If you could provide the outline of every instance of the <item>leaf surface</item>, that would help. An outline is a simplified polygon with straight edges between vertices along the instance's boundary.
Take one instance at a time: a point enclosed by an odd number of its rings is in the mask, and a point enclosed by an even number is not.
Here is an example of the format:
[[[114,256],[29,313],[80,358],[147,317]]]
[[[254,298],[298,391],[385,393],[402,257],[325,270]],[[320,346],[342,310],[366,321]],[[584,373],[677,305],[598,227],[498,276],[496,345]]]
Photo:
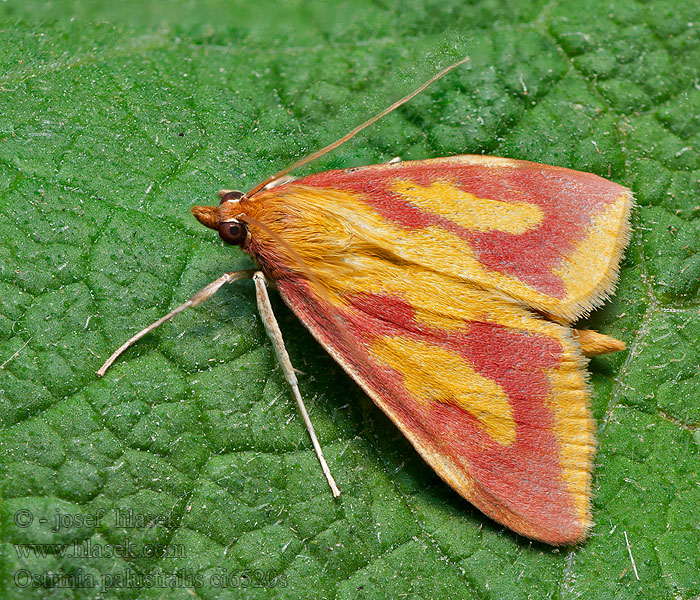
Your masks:
[[[700,254],[700,90],[700,9],[692,2],[618,0],[593,5],[576,2],[402,2],[297,2],[233,6],[225,1],[155,3],[29,0],[0,6],[0,473],[0,586],[8,598],[229,598],[599,598],[690,599],[700,594],[699,459],[700,393]],[[274,304],[317,431],[343,494],[333,502],[258,318],[251,283],[239,282],[139,342],[99,381],[94,371],[121,341],[175,306],[223,272],[253,266],[249,259],[197,224],[188,212],[193,203],[213,203],[220,187],[246,189],[308,152],[330,142],[466,53],[473,59],[407,105],[301,173],[387,161],[472,153],[508,156],[593,172],[633,188],[638,201],[633,233],[615,298],[591,316],[589,325],[627,341],[629,352],[592,359],[590,371],[599,442],[594,483],[594,531],[584,546],[557,550],[516,537],[471,508],[434,475],[385,417],[317,344],[278,299]]]

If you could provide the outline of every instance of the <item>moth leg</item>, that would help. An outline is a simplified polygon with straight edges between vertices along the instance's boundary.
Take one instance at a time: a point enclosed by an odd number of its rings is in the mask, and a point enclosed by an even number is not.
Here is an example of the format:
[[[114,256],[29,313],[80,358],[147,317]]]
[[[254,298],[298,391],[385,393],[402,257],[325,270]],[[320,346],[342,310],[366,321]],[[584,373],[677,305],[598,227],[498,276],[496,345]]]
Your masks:
[[[226,273],[210,283],[195,294],[188,300],[173,310],[133,336],[118,348],[105,362],[96,373],[100,376],[103,376],[116,359],[129,347],[144,336],[189,307],[194,307],[205,301],[215,294],[223,285],[244,278],[250,278],[254,272],[253,269]]]
[[[311,439],[316,454],[334,497],[338,497],[340,492],[327,464],[299,390],[297,378],[284,344],[283,338],[271,306],[263,273],[258,271],[252,277],[255,285],[258,309],[266,331],[272,343],[286,380],[292,388],[298,407]]]

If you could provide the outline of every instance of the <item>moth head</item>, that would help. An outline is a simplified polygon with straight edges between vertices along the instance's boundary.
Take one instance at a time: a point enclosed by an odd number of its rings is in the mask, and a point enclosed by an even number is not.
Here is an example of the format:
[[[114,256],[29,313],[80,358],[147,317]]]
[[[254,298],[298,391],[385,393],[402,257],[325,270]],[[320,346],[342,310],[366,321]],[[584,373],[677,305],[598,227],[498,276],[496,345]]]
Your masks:
[[[249,235],[247,225],[237,218],[243,213],[239,204],[247,199],[245,193],[237,190],[223,190],[219,192],[220,202],[219,206],[195,206],[190,210],[199,222],[208,227],[218,231],[220,237],[225,243],[235,245],[244,245]]]

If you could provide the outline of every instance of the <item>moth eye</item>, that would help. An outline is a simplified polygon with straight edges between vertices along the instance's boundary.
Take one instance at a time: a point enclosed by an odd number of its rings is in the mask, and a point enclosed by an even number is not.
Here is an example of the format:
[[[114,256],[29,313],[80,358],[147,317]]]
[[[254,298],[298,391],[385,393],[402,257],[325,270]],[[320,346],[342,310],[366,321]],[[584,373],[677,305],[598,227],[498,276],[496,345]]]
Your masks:
[[[233,190],[231,191],[227,191],[226,193],[220,194],[220,204],[224,204],[226,202],[232,201],[236,201],[240,200],[245,197],[245,193],[237,190]]]
[[[242,223],[238,221],[228,221],[230,222],[225,222],[220,225],[218,231],[221,238],[225,243],[233,245],[241,245],[245,242],[248,232],[247,227]]]

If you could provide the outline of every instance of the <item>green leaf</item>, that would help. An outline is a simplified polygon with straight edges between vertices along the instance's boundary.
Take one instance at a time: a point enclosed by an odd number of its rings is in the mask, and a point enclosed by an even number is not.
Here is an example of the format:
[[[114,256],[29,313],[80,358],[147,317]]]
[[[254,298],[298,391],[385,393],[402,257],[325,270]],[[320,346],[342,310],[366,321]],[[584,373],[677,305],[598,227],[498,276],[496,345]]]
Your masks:
[[[6,598],[394,598],[696,598],[700,593],[699,457],[700,443],[700,254],[700,90],[700,6],[695,2],[615,0],[602,3],[524,1],[316,1],[275,3],[169,2],[23,1],[0,6],[0,457],[0,585]],[[591,171],[633,188],[638,201],[633,234],[615,297],[589,319],[592,326],[626,341],[629,351],[590,361],[593,406],[599,427],[592,536],[580,547],[555,549],[517,537],[480,514],[439,480],[386,418],[318,345],[277,298],[273,300],[315,426],[343,495],[332,500],[258,317],[251,282],[239,282],[140,341],[100,381],[94,372],[115,347],[223,272],[252,266],[251,260],[191,219],[190,205],[214,203],[218,188],[247,189],[277,170],[336,138],[466,53],[473,60],[349,143],[301,172],[459,153],[489,153]]]

